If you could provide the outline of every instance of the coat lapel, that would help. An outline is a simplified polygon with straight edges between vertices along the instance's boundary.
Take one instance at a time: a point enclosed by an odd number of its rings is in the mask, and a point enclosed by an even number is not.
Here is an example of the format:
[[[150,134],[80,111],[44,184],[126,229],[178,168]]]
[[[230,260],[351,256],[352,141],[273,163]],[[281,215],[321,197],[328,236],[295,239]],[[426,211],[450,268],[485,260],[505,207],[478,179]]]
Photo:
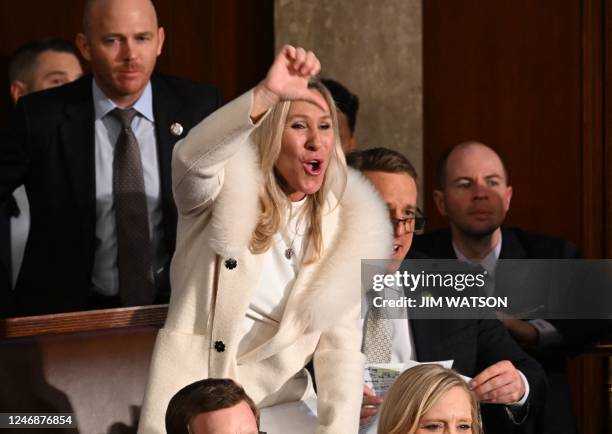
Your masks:
[[[60,146],[69,180],[73,190],[77,209],[82,217],[79,221],[83,222],[87,241],[93,243],[94,239],[95,223],[95,139],[93,99],[91,85],[93,79],[89,76],[80,80],[76,85],[74,95],[79,96],[73,100],[68,100],[64,108],[66,119],[60,126]]]
[[[434,257],[439,258],[446,258],[455,259],[457,258],[452,244],[452,238],[451,229],[441,231],[439,238],[437,237],[434,251],[436,252]]]
[[[415,358],[419,361],[434,361],[439,360],[437,349],[438,349],[441,338],[441,321],[436,319],[409,319],[410,325],[413,335],[415,350]]]
[[[523,247],[520,241],[516,235],[512,230],[502,227],[502,245],[499,258],[502,259],[523,259],[527,257],[527,253]]]
[[[177,213],[172,194],[171,179],[171,167],[172,153],[175,143],[185,135],[187,131],[186,126],[180,132],[176,129],[172,130],[171,126],[176,123],[185,126],[186,122],[181,116],[182,103],[176,95],[159,76],[153,75],[151,79],[153,98],[153,108],[155,119],[155,127],[160,178],[160,185],[164,218],[165,228],[166,239],[170,252],[173,251],[176,237],[176,227]]]

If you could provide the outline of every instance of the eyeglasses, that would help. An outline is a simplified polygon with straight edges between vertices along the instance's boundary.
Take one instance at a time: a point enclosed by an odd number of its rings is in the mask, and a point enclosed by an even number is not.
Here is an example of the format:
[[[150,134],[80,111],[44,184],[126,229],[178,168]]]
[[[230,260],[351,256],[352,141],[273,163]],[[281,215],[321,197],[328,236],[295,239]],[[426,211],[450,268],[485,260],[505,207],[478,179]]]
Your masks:
[[[398,219],[391,217],[391,221],[395,229],[402,228],[407,233],[415,233],[419,234],[423,232],[425,226],[426,218],[421,210],[418,207],[415,214],[402,219]]]

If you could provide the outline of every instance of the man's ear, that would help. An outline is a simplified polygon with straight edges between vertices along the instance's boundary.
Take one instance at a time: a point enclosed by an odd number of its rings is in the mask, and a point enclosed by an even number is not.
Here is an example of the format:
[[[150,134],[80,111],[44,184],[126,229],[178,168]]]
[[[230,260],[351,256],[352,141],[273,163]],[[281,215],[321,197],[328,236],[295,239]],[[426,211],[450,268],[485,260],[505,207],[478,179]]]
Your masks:
[[[509,212],[508,211],[510,207],[511,199],[513,194],[513,190],[512,186],[508,186],[506,189],[504,197],[504,202],[505,212]]]
[[[164,28],[160,26],[158,30],[158,41],[157,56],[159,56],[162,52],[163,45],[165,40],[165,33]]]
[[[14,104],[16,104],[19,98],[27,94],[27,85],[23,82],[19,80],[13,80],[10,85],[10,92],[13,103]]]
[[[83,58],[89,62],[91,59],[91,54],[90,45],[87,36],[83,33],[77,33],[75,40],[75,43],[81,54]]]
[[[444,192],[443,192],[439,190],[434,190],[433,195],[433,199],[439,213],[443,216],[447,216],[447,215],[444,202]]]

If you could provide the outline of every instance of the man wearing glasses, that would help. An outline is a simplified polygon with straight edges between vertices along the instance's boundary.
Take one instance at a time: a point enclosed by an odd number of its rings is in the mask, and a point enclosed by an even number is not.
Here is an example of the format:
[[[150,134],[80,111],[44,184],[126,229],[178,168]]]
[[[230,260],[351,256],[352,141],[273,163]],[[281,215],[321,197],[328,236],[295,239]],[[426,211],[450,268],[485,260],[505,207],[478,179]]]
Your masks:
[[[385,320],[387,338],[381,338],[380,331],[370,333],[369,327],[370,318],[365,318],[363,350],[369,363],[405,363],[410,360],[423,362],[449,360],[453,361],[452,367],[463,375],[472,377],[470,384],[482,404],[502,404],[482,406],[485,433],[523,433],[538,432],[534,426],[545,391],[544,373],[539,365],[522,351],[499,322],[493,319],[432,319],[420,320],[401,318],[390,318]],[[391,272],[396,272],[405,258],[414,258],[409,253],[414,233],[424,229],[425,218],[417,207],[417,174],[410,162],[400,153],[383,147],[351,153],[347,158],[347,163],[352,167],[361,171],[373,184],[389,207],[390,217],[394,227],[394,240]],[[362,426],[368,424],[372,416],[376,415],[382,401],[365,385],[361,421]],[[388,341],[389,348],[385,351],[380,345],[381,341]]]

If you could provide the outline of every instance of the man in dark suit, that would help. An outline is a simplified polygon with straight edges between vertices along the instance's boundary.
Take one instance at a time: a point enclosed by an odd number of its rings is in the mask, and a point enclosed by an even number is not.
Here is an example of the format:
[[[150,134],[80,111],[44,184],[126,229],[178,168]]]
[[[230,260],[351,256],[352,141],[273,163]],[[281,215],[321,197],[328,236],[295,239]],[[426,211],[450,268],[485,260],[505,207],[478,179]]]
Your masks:
[[[507,268],[498,264],[497,259],[570,259],[579,257],[577,250],[571,242],[515,229],[503,228],[502,224],[509,209],[513,190],[509,184],[506,167],[496,152],[481,143],[467,142],[456,146],[447,152],[437,165],[437,188],[434,192],[434,200],[440,213],[449,219],[450,229],[432,232],[415,238],[414,248],[432,258],[457,258],[463,261],[481,265],[495,279],[495,294],[502,292],[517,295],[517,275],[510,275]],[[546,369],[551,389],[545,415],[546,433],[576,433],[576,425],[572,413],[569,389],[565,375],[566,355],[579,349],[607,331],[608,325],[606,321],[543,319],[523,320],[500,314],[500,319],[519,344],[530,349]]]
[[[458,319],[413,319],[408,312],[408,328],[405,319],[388,319],[388,328],[392,345],[387,362],[404,363],[408,360],[427,361],[453,360],[453,368],[462,374],[473,378],[471,384],[477,397],[483,404],[483,413],[485,433],[520,433],[539,432],[535,424],[546,393],[544,374],[540,366],[523,352],[497,320],[482,318]],[[422,259],[422,255],[409,255],[414,231],[422,228],[423,221],[417,208],[417,196],[416,173],[409,161],[402,155],[389,149],[378,148],[352,153],[347,158],[349,165],[360,170],[375,186],[388,206],[394,229],[393,261],[391,271],[398,270],[403,258]],[[376,406],[382,401],[366,388],[364,394],[363,422],[377,412]],[[367,320],[363,350],[368,355]]]
[[[168,267],[175,243],[176,210],[171,196],[170,164],[173,146],[190,128],[220,105],[221,97],[215,88],[152,73],[164,40],[164,29],[158,26],[155,10],[150,0],[88,0],[85,5],[83,21],[84,32],[77,35],[77,45],[85,59],[90,62],[92,74],[65,86],[21,98],[16,110],[16,122],[9,135],[3,138],[0,150],[0,201],[6,199],[16,186],[25,184],[31,209],[31,230],[15,292],[21,313],[31,314],[163,302],[169,295]]]
[[[9,64],[9,76],[11,97],[14,104],[23,96],[35,92],[60,86],[78,79],[83,73],[74,45],[65,40],[56,38],[45,38],[31,41],[17,49],[11,57]],[[29,207],[24,187],[20,186],[6,202],[0,204],[0,317],[7,316],[14,312],[15,308],[12,295],[14,277],[16,277],[20,268],[29,229]]]

